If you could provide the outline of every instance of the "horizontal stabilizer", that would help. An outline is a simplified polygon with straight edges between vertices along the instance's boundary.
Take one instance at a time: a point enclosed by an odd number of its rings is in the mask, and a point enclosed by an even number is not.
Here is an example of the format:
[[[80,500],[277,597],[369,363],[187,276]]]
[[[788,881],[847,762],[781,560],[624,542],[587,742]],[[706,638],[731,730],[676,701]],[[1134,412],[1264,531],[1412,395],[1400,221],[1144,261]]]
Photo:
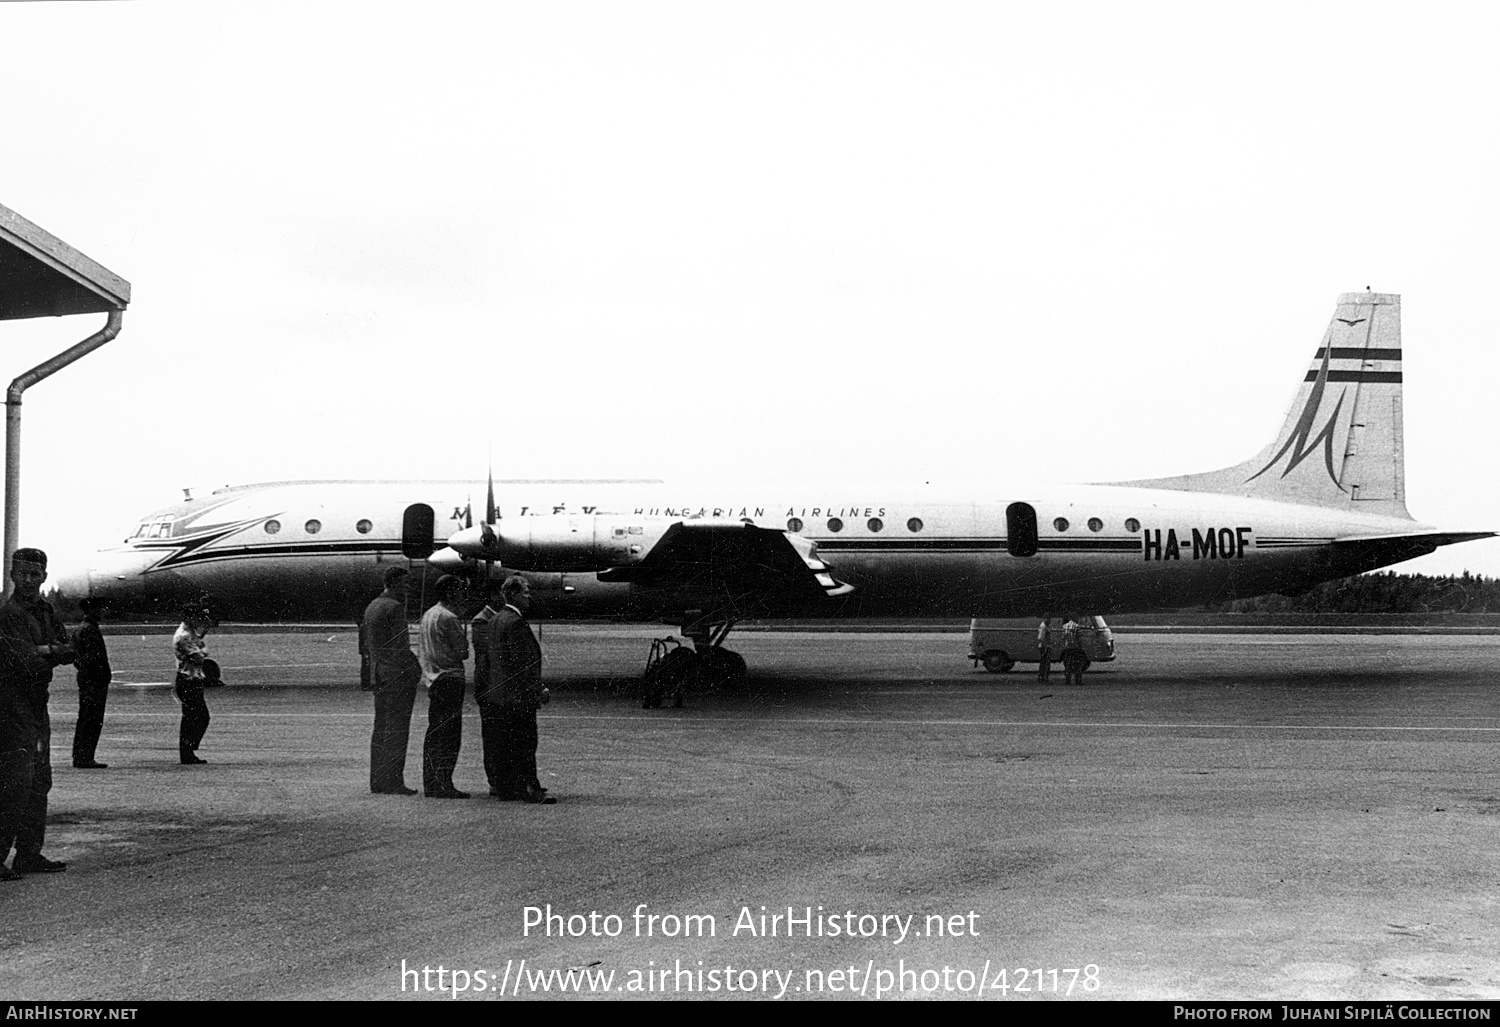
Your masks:
[[[1430,554],[1442,546],[1496,536],[1492,531],[1462,532],[1424,530],[1410,533],[1379,534],[1343,537],[1333,540],[1332,554],[1346,574],[1362,572]]]
[[[1377,534],[1341,537],[1333,541],[1337,545],[1376,542],[1393,542],[1408,541],[1438,547],[1497,536],[1497,532],[1489,531],[1455,532],[1451,531],[1431,530],[1427,531],[1389,534]]]

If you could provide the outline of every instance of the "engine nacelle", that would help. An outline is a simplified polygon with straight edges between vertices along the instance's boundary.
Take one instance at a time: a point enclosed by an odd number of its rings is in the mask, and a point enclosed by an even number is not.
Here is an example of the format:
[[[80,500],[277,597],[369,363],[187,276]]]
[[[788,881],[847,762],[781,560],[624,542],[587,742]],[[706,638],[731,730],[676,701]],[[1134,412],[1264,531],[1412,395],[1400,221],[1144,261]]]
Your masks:
[[[619,514],[563,514],[509,517],[493,525],[483,524],[459,531],[449,538],[448,545],[465,558],[494,560],[509,569],[533,571],[596,571],[639,563],[673,522]]]

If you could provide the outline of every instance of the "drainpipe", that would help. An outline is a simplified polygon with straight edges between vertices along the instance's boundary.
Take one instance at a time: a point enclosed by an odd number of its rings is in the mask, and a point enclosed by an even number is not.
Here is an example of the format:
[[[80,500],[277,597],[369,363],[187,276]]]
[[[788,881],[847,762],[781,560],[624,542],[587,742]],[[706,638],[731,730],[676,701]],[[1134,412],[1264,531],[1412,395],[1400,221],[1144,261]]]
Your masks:
[[[112,340],[120,331],[124,310],[116,309],[108,312],[107,324],[98,332],[79,343],[15,378],[7,390],[6,407],[5,488],[3,533],[4,583],[8,592],[11,584],[10,571],[11,556],[18,547],[20,478],[20,446],[22,393],[28,388]]]

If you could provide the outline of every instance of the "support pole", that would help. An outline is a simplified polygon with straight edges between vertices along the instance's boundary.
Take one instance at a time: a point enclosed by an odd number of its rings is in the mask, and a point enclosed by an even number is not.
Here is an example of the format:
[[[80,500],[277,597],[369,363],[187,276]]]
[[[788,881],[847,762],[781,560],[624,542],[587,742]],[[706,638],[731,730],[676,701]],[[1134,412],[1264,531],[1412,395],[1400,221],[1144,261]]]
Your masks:
[[[6,402],[5,494],[4,500],[3,573],[6,590],[10,588],[10,563],[12,554],[19,546],[20,476],[20,450],[22,393],[28,388],[112,340],[120,332],[124,310],[116,309],[108,312],[106,325],[98,332],[14,379],[8,388]]]

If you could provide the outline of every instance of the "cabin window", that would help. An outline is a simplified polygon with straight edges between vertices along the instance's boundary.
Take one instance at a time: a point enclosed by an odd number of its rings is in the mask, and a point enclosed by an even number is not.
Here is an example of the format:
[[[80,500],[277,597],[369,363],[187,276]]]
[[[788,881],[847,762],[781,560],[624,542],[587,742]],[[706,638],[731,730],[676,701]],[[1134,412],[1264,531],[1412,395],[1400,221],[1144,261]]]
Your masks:
[[[316,519],[309,519],[304,526],[306,533],[311,534],[315,534],[319,532],[322,526],[320,521]]]
[[[1103,526],[1102,520],[1096,517],[1090,517],[1087,523],[1090,531],[1095,532],[1102,530]]]
[[[368,519],[360,519],[356,525],[356,532],[363,534],[367,534],[372,530],[373,526],[372,522]]]
[[[275,519],[265,521],[264,528],[265,533],[272,535],[277,534],[281,529],[281,523]]]
[[[1139,519],[1133,518],[1127,518],[1124,524],[1126,530],[1133,533],[1141,529]]]
[[[829,519],[827,522],[827,527],[829,531],[837,533],[843,529],[843,521],[839,518],[835,517]]]
[[[1034,555],[1038,548],[1038,525],[1036,511],[1030,504],[1017,502],[1009,505],[1006,510],[1007,530],[1006,548],[1010,554],[1017,557],[1026,557]]]
[[[1059,532],[1065,532],[1069,529],[1070,525],[1069,521],[1065,518],[1059,517],[1053,520],[1053,527]]]
[[[872,532],[878,532],[883,530],[883,521],[878,518],[870,518],[867,522],[868,529]]]
[[[923,521],[919,518],[913,517],[908,520],[906,525],[909,531],[914,532],[918,532],[922,531],[924,526]]]
[[[801,532],[804,526],[802,520],[793,516],[787,522],[787,530],[794,533]]]

